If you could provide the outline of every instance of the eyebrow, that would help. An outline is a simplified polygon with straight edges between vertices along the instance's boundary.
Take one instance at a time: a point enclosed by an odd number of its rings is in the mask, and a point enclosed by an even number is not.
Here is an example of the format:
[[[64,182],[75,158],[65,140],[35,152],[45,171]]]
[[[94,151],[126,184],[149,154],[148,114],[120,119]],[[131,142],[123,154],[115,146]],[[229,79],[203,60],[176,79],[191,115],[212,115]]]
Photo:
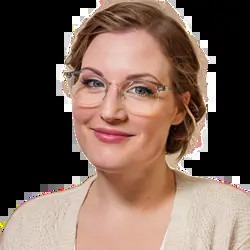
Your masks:
[[[149,76],[155,79],[157,81],[152,83],[154,83],[160,86],[164,86],[155,76],[149,73],[138,73],[136,74],[131,74],[126,76],[125,80],[129,80],[141,77],[148,76]],[[104,76],[102,72],[97,69],[96,69],[92,67],[83,67],[81,70],[87,69],[92,71],[98,75],[104,78]]]

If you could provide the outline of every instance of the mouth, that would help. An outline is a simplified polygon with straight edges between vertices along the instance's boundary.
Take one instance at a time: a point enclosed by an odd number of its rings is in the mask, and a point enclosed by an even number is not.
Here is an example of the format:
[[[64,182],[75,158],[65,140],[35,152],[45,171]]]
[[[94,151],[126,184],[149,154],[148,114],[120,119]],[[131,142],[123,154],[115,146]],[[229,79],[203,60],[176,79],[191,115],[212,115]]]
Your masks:
[[[133,135],[119,135],[107,134],[100,132],[94,130],[94,133],[97,139],[103,142],[108,143],[119,143],[127,140],[131,137],[133,137]]]

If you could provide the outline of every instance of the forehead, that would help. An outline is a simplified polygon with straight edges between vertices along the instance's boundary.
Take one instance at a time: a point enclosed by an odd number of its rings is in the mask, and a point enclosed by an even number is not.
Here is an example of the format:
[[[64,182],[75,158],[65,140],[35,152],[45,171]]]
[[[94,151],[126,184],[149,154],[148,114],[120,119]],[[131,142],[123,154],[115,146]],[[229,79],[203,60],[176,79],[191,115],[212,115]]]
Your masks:
[[[161,51],[160,46],[154,38],[146,32],[142,30],[134,30],[136,31],[118,32],[110,32],[98,35],[94,38],[83,56],[82,63],[82,68],[89,66],[98,69],[103,72],[104,76],[114,80],[119,78],[124,78],[129,74],[143,73],[148,72],[155,76],[160,80],[167,78],[170,66],[168,61]]]

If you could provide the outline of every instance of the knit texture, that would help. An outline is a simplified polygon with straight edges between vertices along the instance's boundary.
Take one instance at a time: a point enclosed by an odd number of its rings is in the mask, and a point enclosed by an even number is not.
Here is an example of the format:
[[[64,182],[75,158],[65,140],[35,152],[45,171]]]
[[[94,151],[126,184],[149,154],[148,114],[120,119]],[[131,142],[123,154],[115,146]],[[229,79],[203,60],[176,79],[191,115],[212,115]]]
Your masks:
[[[204,250],[208,249],[219,250],[250,250],[250,194],[243,191],[233,186],[210,179],[192,176],[182,171],[173,169],[175,174],[177,187],[170,221],[164,239],[162,243],[161,250],[169,249],[172,250]],[[75,246],[76,227],[80,208],[86,197],[90,186],[97,177],[97,175],[93,175],[85,180],[81,185],[62,191],[51,193],[29,200],[15,210],[8,222],[0,238],[0,250],[8,250],[73,250]]]

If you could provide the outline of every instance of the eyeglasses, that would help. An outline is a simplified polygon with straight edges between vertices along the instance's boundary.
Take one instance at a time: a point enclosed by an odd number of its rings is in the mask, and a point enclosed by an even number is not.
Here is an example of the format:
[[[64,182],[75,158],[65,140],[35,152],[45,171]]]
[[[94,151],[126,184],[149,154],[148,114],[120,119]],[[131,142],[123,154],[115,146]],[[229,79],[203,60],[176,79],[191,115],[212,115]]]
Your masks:
[[[174,90],[174,88],[161,84],[159,81],[155,82],[147,80],[141,79],[133,79],[131,80],[126,80],[120,83],[119,95],[122,100],[123,105],[128,112],[136,115],[150,115],[154,111],[156,106],[159,99],[159,91]],[[110,84],[104,77],[102,77],[91,70],[84,68],[78,71],[64,72],[65,77],[69,87],[71,96],[77,101],[78,106],[85,108],[93,108],[99,106],[105,98],[109,88]]]

